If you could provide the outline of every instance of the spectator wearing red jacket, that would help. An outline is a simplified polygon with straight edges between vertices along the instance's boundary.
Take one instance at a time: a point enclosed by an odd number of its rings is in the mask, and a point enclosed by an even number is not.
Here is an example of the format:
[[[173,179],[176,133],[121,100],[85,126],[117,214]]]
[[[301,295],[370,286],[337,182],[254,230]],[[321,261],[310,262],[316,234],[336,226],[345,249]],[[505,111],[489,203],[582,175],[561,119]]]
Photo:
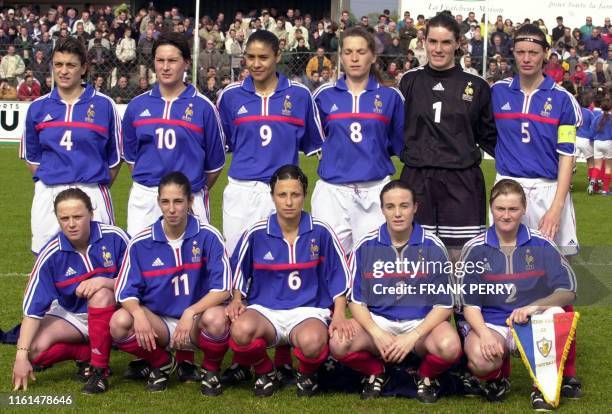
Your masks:
[[[544,68],[544,73],[549,76],[557,83],[562,83],[564,70],[562,66],[559,62],[558,56],[555,52],[550,55],[549,61]]]
[[[32,101],[36,99],[41,96],[40,87],[39,83],[34,81],[33,77],[30,75],[26,75],[24,80],[21,84],[18,89],[18,99],[21,101]]]

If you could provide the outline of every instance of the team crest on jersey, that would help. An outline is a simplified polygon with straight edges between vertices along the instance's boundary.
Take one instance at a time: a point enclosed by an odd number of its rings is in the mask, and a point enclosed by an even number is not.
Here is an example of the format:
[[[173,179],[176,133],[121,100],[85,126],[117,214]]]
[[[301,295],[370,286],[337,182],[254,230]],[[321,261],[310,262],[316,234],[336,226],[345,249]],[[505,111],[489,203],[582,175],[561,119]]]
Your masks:
[[[192,262],[200,262],[201,258],[201,250],[198,246],[198,243],[195,239],[193,242],[192,251]]]
[[[468,102],[472,102],[473,98],[474,90],[472,86],[472,82],[470,81],[469,81],[466,86],[462,95],[462,99]]]
[[[549,96],[544,104],[542,112],[541,110],[541,115],[545,117],[549,117],[553,108],[552,103],[552,98],[550,97]]]
[[[103,266],[106,267],[110,267],[114,265],[114,263],[112,259],[112,253],[107,250],[106,246],[102,246],[102,250]]]
[[[89,108],[88,108],[85,120],[87,122],[93,123],[94,121],[95,114],[94,105],[92,104],[90,104]]]
[[[546,358],[549,355],[552,348],[552,341],[545,338],[540,339],[542,340],[536,342],[538,350],[542,356]]]
[[[310,259],[313,260],[317,260],[319,257],[319,250],[320,250],[318,245],[316,239],[312,238],[310,244]]]
[[[191,102],[186,109],[182,118],[185,121],[190,122],[192,121],[193,113],[193,105]]]
[[[292,108],[292,103],[290,100],[290,95],[286,95],[284,100],[283,105],[282,114],[290,117]]]
[[[380,95],[377,94],[375,97],[374,104],[373,112],[376,113],[382,113],[383,111],[383,104],[381,100],[380,99]]]
[[[535,259],[533,255],[531,253],[529,249],[528,248],[525,254],[525,269],[528,270],[533,270],[535,267]]]

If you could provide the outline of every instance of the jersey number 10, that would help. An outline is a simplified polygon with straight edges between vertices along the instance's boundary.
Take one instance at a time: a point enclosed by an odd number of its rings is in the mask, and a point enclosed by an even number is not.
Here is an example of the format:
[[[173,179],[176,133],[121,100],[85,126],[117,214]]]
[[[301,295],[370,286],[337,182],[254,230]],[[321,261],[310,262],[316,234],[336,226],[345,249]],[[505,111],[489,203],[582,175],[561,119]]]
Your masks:
[[[169,149],[173,149],[176,144],[176,134],[174,130],[170,129],[164,130],[164,128],[158,128],[154,131],[157,137],[157,148],[160,149],[166,148]]]

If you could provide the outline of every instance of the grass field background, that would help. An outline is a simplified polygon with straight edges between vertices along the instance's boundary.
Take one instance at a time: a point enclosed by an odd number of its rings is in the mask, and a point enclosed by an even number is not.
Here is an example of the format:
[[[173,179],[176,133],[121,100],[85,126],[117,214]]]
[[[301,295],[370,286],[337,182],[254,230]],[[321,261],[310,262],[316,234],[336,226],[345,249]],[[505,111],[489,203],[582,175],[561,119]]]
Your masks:
[[[115,373],[110,379],[111,388],[108,393],[98,396],[88,396],[80,394],[81,385],[73,381],[74,364],[66,362],[37,375],[37,380],[26,393],[34,395],[71,394],[76,402],[76,407],[65,411],[110,412],[157,412],[168,409],[178,413],[199,412],[277,412],[350,412],[354,413],[427,412],[467,413],[484,412],[496,412],[501,413],[530,411],[529,395],[530,383],[527,372],[518,359],[513,360],[512,391],[503,404],[489,404],[480,399],[452,397],[443,399],[433,406],[426,406],[414,400],[390,398],[362,402],[357,395],[329,394],[306,400],[295,398],[295,389],[286,389],[267,399],[252,398],[250,384],[227,390],[220,398],[208,398],[201,396],[198,384],[181,384],[174,377],[166,393],[150,394],[144,391],[144,384],[125,381],[120,376],[131,356],[113,351],[111,365]],[[608,381],[612,365],[612,313],[610,291],[612,285],[612,197],[586,196],[585,165],[580,164],[574,180],[574,204],[576,208],[579,240],[583,251],[573,262],[578,275],[581,318],[578,327],[578,373],[583,382],[587,397],[577,401],[562,401],[559,412],[610,412],[608,400],[612,392],[612,387]],[[30,175],[25,166],[18,158],[17,145],[1,144],[0,149],[0,204],[3,213],[0,217],[0,327],[6,331],[21,320],[21,303],[28,274],[33,264],[33,256],[30,251],[30,209],[33,191]],[[125,227],[130,178],[125,165],[112,189],[113,200],[118,224]],[[11,390],[11,375],[15,352],[14,346],[0,345],[0,402]],[[212,191],[211,198],[212,224],[221,229],[221,196],[228,177],[224,173]],[[302,165],[311,181],[308,189],[313,189],[316,178],[316,160],[302,158]],[[482,165],[489,189],[494,178],[494,163],[486,160]],[[18,408],[15,412],[44,412],[61,410],[56,408],[42,407],[38,408]]]

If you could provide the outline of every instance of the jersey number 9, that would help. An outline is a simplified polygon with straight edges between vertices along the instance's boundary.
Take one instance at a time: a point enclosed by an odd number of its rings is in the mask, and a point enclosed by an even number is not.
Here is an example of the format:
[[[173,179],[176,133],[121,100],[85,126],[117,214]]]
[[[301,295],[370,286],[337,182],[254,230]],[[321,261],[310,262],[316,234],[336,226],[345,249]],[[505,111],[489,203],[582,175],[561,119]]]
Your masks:
[[[175,296],[177,296],[181,295],[181,283],[182,281],[183,289],[183,295],[190,295],[189,288],[188,274],[186,273],[179,276],[176,276],[171,279],[171,281],[174,286],[174,292]]]
[[[266,146],[271,142],[272,136],[272,131],[269,125],[262,125],[259,131],[261,140],[262,140],[261,144],[263,148],[264,147]]]
[[[154,131],[157,137],[157,148],[160,149],[166,148],[169,149],[173,149],[176,144],[176,134],[174,130],[170,129],[164,130],[164,128],[158,128]]]

